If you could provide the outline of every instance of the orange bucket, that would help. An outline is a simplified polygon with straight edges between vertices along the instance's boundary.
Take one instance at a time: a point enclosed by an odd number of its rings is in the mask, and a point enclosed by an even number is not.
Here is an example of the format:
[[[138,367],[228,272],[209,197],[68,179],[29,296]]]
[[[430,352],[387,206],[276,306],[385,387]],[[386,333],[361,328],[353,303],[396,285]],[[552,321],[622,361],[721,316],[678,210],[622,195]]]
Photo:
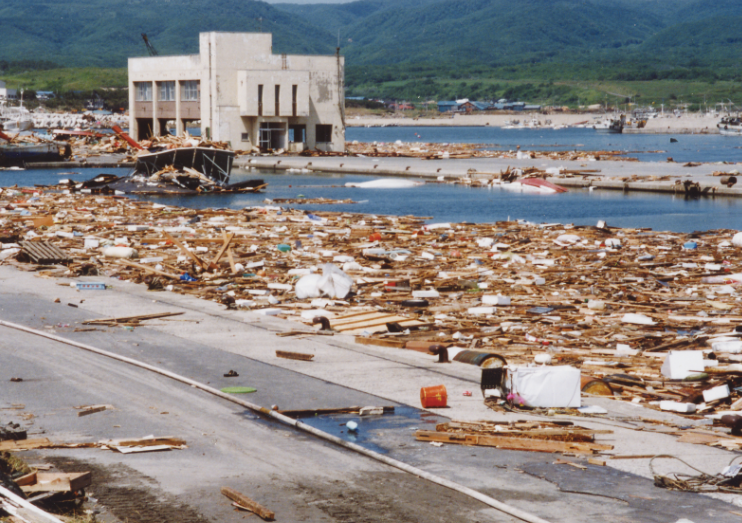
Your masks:
[[[447,392],[444,385],[437,385],[439,386],[425,387],[421,388],[420,394],[422,406],[424,408],[447,407]]]

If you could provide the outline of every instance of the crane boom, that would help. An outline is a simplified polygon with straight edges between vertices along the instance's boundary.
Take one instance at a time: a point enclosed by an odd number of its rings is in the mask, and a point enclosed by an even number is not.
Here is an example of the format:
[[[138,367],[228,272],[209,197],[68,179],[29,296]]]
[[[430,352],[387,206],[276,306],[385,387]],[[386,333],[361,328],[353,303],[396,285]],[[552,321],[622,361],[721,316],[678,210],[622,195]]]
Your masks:
[[[157,56],[158,54],[157,50],[154,47],[150,42],[146,34],[145,33],[141,33],[141,35],[145,44],[150,55],[151,56]]]

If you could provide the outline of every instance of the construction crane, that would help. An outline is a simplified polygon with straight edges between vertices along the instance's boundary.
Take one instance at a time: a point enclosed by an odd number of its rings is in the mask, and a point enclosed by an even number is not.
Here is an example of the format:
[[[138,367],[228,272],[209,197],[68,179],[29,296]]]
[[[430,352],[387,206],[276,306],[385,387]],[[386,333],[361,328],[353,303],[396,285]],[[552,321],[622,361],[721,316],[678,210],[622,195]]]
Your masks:
[[[150,56],[157,56],[158,54],[157,50],[154,47],[150,42],[146,34],[145,33],[141,33],[141,34]]]

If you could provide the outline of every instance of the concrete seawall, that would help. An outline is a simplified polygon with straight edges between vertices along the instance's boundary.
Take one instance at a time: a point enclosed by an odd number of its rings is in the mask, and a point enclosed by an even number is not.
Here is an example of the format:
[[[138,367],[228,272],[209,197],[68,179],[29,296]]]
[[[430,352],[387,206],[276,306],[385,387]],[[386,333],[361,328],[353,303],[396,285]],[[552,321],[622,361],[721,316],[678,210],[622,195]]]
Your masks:
[[[283,172],[291,170],[317,173],[326,172],[364,175],[380,177],[388,176],[422,178],[433,180],[442,177],[447,180],[456,179],[470,179],[474,181],[496,177],[507,168],[522,168],[536,167],[543,170],[552,167],[574,170],[595,169],[601,173],[588,177],[575,176],[570,178],[550,177],[553,182],[566,187],[575,188],[649,192],[685,195],[685,180],[697,185],[699,196],[742,196],[742,186],[727,187],[721,184],[719,176],[710,176],[710,172],[726,172],[733,176],[737,174],[733,165],[705,164],[690,168],[674,163],[613,161],[593,162],[566,162],[538,159],[523,160],[482,158],[462,160],[443,160],[433,161],[413,158],[305,157],[266,157],[254,158],[243,157],[235,161],[235,167],[257,169],[266,171]]]

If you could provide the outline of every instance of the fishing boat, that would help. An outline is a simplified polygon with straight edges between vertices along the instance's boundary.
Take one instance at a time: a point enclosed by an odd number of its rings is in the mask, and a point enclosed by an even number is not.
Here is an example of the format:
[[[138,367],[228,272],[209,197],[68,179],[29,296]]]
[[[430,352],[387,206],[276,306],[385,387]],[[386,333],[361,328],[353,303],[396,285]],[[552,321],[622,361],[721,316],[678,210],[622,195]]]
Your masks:
[[[0,167],[19,166],[35,162],[44,162],[61,161],[70,156],[70,148],[69,144],[54,142],[26,143],[4,143],[0,142]]]
[[[717,125],[720,134],[724,136],[738,136],[742,135],[742,117],[729,115],[721,118],[721,120]]]
[[[18,107],[8,107],[6,101],[0,101],[0,127],[2,131],[15,133],[32,130],[34,127],[34,123],[30,113],[22,104]]]
[[[593,126],[596,131],[602,133],[622,133],[625,125],[625,116],[623,115],[611,117],[606,116],[598,120]]]

